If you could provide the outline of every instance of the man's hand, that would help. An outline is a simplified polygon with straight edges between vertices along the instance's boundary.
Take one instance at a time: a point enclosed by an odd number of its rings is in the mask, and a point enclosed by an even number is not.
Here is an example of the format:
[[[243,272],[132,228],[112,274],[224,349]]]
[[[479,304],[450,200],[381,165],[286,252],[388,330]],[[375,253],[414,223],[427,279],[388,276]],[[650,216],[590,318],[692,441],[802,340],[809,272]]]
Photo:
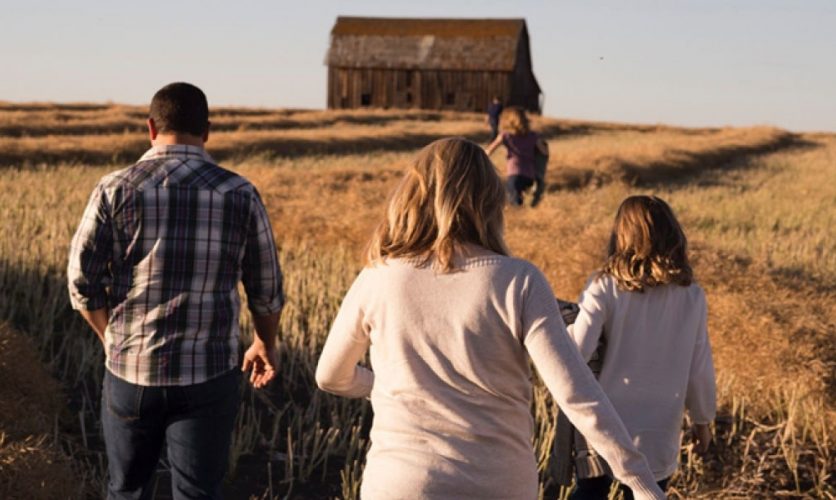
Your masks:
[[[694,451],[699,454],[703,454],[707,452],[711,443],[713,440],[713,436],[709,424],[695,424],[692,429],[695,444]]]
[[[90,310],[85,310],[83,309],[79,311],[81,315],[87,322],[94,331],[102,344],[103,346],[105,342],[105,333],[109,319],[109,314],[106,308],[100,308],[102,309]]]
[[[250,379],[250,383],[257,389],[264,387],[275,377],[276,369],[276,351],[275,346],[268,346],[256,336],[252,344],[245,353],[242,368],[243,373],[251,370]]]

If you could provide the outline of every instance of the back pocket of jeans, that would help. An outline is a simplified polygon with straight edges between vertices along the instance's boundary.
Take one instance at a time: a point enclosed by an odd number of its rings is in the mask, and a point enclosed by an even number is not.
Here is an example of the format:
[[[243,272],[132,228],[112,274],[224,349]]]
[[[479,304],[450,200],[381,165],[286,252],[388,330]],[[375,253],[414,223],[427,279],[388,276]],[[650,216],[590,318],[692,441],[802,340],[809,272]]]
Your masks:
[[[140,410],[142,402],[143,391],[143,387],[126,382],[119,379],[112,375],[108,374],[105,378],[105,385],[104,390],[107,410],[114,416],[123,420],[136,420],[140,418]]]

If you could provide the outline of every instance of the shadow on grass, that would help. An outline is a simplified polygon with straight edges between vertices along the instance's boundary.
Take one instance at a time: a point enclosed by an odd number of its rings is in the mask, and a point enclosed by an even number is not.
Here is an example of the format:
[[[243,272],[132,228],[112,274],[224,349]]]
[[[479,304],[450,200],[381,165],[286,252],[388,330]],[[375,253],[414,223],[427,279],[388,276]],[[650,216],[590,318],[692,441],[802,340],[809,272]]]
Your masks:
[[[446,136],[439,134],[368,135],[364,134],[347,138],[312,139],[304,138],[249,138],[241,140],[230,146],[216,146],[210,141],[207,145],[207,150],[218,161],[241,160],[252,157],[269,160],[277,158],[293,158],[310,155],[366,154],[380,151],[393,152],[413,151]],[[117,150],[98,150],[81,147],[57,149],[53,151],[42,149],[36,152],[0,151],[0,165],[25,168],[45,164],[116,165],[128,165],[135,162],[150,146],[145,138],[137,135],[137,139]],[[487,132],[465,136],[470,139],[483,144],[489,138]]]
[[[753,167],[753,158],[781,151],[801,151],[821,147],[816,143],[805,139],[799,135],[784,132],[772,140],[750,145],[723,146],[697,153],[687,152],[678,153],[675,162],[654,162],[646,164],[624,163],[622,167],[624,175],[623,180],[631,184],[648,187],[667,186],[676,186],[691,183],[696,176],[703,176],[714,171],[724,171],[744,170]]]
[[[210,141],[206,148],[217,161],[242,160],[252,157],[268,160],[279,158],[294,158],[311,155],[368,154],[379,152],[404,152],[417,150],[435,140],[450,136],[445,134],[421,133],[391,134],[376,134],[374,130],[359,130],[356,136],[329,138],[269,137],[245,137],[230,145],[218,146]],[[135,162],[149,147],[146,137],[138,131],[134,137],[117,149],[95,149],[82,146],[72,147],[63,147],[59,145],[54,149],[42,148],[36,151],[0,151],[0,166],[29,168],[33,166],[47,164],[112,165],[128,165]],[[547,124],[540,129],[545,138],[567,137],[594,133],[600,130],[590,125]],[[489,135],[487,131],[463,135],[468,139],[483,145],[488,143]]]
[[[698,178],[706,182],[711,182],[705,175],[715,172],[726,172],[753,168],[753,158],[780,151],[804,150],[819,147],[817,143],[805,139],[799,135],[786,132],[782,132],[767,140],[747,145],[736,145],[722,146],[697,152],[676,150],[671,151],[664,160],[640,163],[614,158],[606,168],[561,168],[557,166],[553,179],[548,182],[547,188],[549,192],[564,190],[576,190],[592,186],[599,186],[612,182],[621,182],[636,186],[652,188],[679,186],[691,183]]]
[[[270,116],[273,118],[250,122],[220,121],[213,122],[211,130],[215,132],[281,130],[306,130],[331,127],[339,124],[381,126],[396,122],[439,122],[445,118],[441,112],[366,114],[337,114],[316,119],[293,119],[294,112],[283,113],[275,111],[243,110],[235,110],[226,112],[213,113],[213,117],[219,118],[230,117],[236,118],[245,117]],[[0,124],[0,135],[11,137],[77,136],[82,135],[129,134],[144,135],[147,131],[145,123],[147,114],[133,111],[123,114],[124,118],[113,120],[105,124],[61,122],[50,124],[31,126],[16,123],[10,124]]]

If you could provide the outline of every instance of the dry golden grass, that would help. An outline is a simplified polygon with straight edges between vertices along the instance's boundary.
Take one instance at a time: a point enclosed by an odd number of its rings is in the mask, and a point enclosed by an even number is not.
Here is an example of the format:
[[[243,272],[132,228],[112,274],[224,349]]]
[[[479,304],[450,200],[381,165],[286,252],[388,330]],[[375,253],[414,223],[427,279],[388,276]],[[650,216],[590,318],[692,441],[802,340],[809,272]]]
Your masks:
[[[833,455],[836,306],[836,242],[832,230],[836,217],[836,136],[824,134],[798,136],[777,129],[688,129],[542,120],[535,123],[548,133],[551,151],[548,194],[538,209],[507,210],[507,236],[513,252],[544,269],[559,297],[576,298],[589,274],[599,265],[614,210],[625,196],[638,192],[658,194],[673,204],[690,238],[696,275],[708,294],[710,331],[719,381],[721,407],[716,458],[704,461],[683,450],[683,470],[672,483],[674,496],[714,498],[828,497],[834,495]],[[266,201],[282,251],[289,302],[282,319],[283,342],[281,379],[267,395],[250,394],[239,418],[233,457],[274,456],[259,494],[295,497],[356,496],[369,417],[367,404],[333,398],[315,391],[312,376],[316,358],[342,294],[361,265],[362,248],[400,174],[418,147],[434,137],[456,134],[484,139],[480,115],[380,112],[341,113],[261,110],[224,110],[224,120],[243,124],[212,136],[208,150],[254,182]],[[62,136],[0,137],[0,158],[21,157],[30,168],[6,168],[0,181],[0,294],[0,316],[30,334],[66,387],[82,388],[81,415],[91,430],[94,424],[102,355],[92,336],[67,309],[63,270],[68,243],[90,190],[101,175],[120,166],[74,166],[85,157],[124,157],[146,149],[140,132],[86,137],[65,129]],[[50,124],[47,113],[64,113],[77,122],[112,119],[115,107],[34,105],[24,109],[0,105],[0,129],[10,113],[44,115],[41,124]],[[534,442],[544,468],[553,433],[550,421],[554,409],[541,386],[536,389],[534,407],[539,429]],[[308,122],[310,126],[258,128],[282,119]],[[137,107],[119,111],[130,119],[143,119]],[[34,166],[53,156],[66,165]],[[338,487],[315,489],[322,482]],[[556,492],[544,479],[546,492]],[[501,152],[493,160],[502,166]]]
[[[35,104],[26,106],[0,103],[0,134],[18,137],[32,137],[50,135],[81,135],[132,132],[144,133],[147,107],[115,105],[75,105]],[[394,121],[439,121],[447,118],[459,119],[463,114],[440,111],[403,110],[395,112],[376,110],[360,111],[348,110],[336,111],[215,108],[212,112],[212,126],[216,131],[275,129],[298,129],[331,126],[341,123],[367,125],[382,125]]]

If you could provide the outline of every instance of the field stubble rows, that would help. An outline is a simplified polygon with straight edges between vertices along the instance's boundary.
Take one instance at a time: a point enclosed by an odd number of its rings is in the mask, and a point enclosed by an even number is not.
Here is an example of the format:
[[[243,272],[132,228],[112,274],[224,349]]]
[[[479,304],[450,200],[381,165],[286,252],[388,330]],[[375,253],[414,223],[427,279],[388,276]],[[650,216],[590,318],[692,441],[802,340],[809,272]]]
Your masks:
[[[836,189],[831,181],[836,163],[836,136],[799,136],[775,129],[682,129],[542,120],[536,123],[550,133],[549,193],[538,209],[507,210],[507,237],[514,253],[542,267],[560,297],[575,298],[601,258],[609,225],[619,202],[630,193],[652,192],[668,199],[682,220],[691,241],[696,273],[710,300],[710,334],[715,354],[722,409],[717,423],[718,443],[711,457],[704,460],[683,447],[683,468],[673,482],[672,494],[684,497],[833,497],[834,337],[836,317],[836,242],[831,229],[836,221]],[[256,183],[267,204],[282,253],[289,302],[282,318],[282,359],[280,380],[262,394],[247,390],[235,433],[230,490],[231,497],[356,497],[372,412],[366,403],[335,398],[315,390],[312,372],[331,320],[348,285],[361,264],[362,248],[384,205],[386,197],[422,140],[451,134],[482,138],[481,117],[473,115],[439,116],[416,113],[352,113],[353,125],[325,112],[230,110],[227,120],[310,120],[307,128],[245,130],[242,126],[212,136],[208,149]],[[73,457],[86,479],[82,488],[93,497],[101,489],[103,459],[96,425],[103,356],[92,335],[67,307],[64,268],[68,244],[89,192],[99,177],[118,166],[79,166],[83,159],[132,154],[144,148],[140,132],[124,133],[127,143],[113,142],[113,135],[89,136],[83,127],[80,134],[70,130],[61,137],[75,141],[82,154],[54,147],[54,157],[37,152],[54,146],[55,136],[31,134],[23,138],[0,138],[0,158],[12,158],[6,147],[29,159],[2,170],[0,215],[0,320],[29,337],[68,392],[73,415],[41,431]],[[554,406],[540,383],[535,389],[536,449],[544,471],[553,434]],[[57,110],[94,124],[112,108],[63,109]],[[0,130],[6,113],[43,113],[45,106],[29,109],[0,107]],[[543,491],[547,497],[566,495],[543,475]],[[389,149],[405,133],[416,142]],[[307,141],[302,149],[281,149],[302,137]],[[250,336],[249,318],[242,318],[245,335]]]

